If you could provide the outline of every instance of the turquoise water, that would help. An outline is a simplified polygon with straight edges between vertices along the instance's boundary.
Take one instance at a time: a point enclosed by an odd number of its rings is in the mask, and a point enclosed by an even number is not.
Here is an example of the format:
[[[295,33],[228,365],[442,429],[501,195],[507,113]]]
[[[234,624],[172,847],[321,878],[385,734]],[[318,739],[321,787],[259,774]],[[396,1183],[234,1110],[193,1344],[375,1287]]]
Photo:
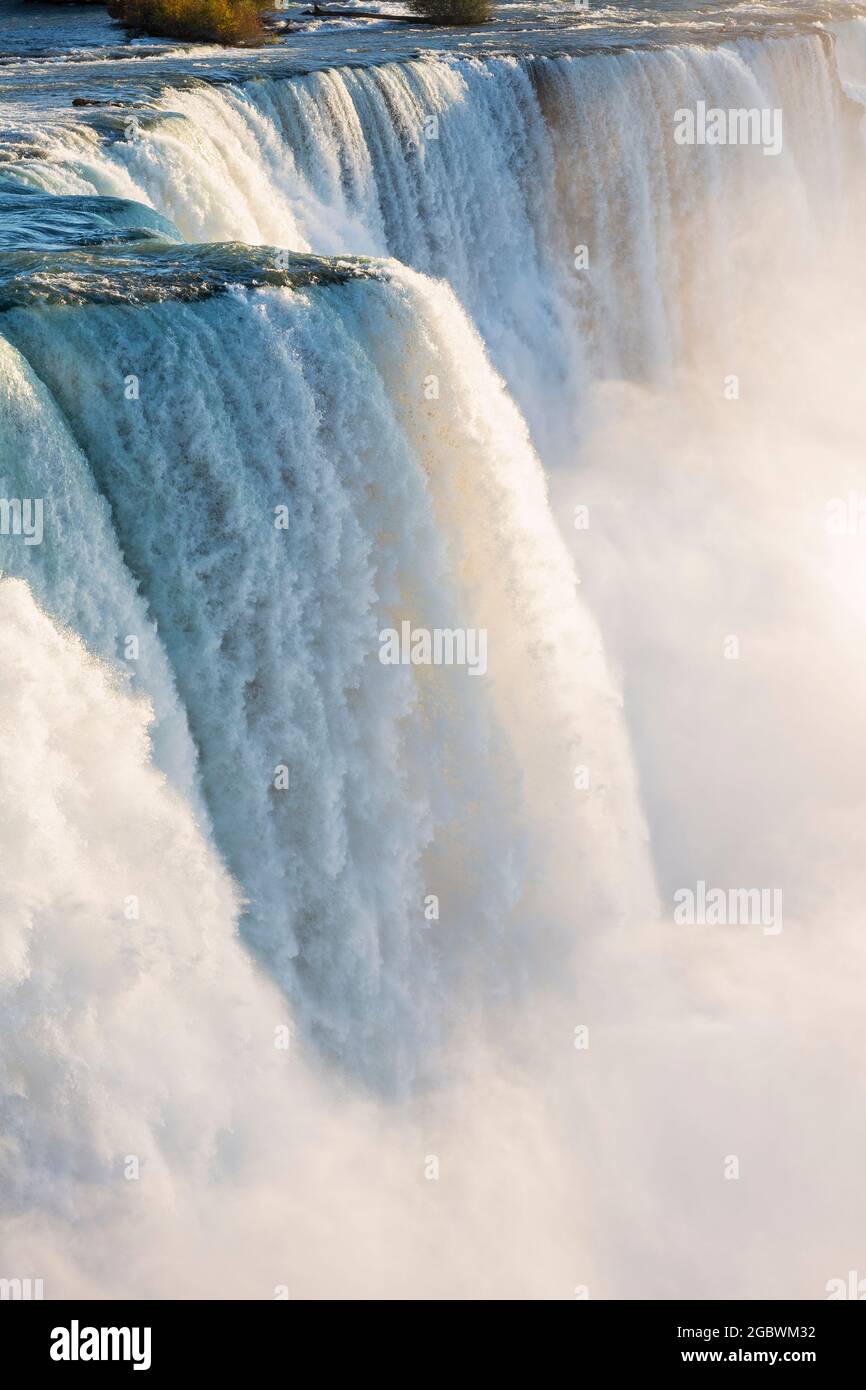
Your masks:
[[[125,39],[101,9],[0,4],[0,1121],[0,1271],[45,1276],[46,1294],[147,1297],[395,1296],[594,1297],[822,1297],[829,1278],[856,1267],[863,1218],[862,1057],[866,555],[852,502],[863,498],[866,19],[849,3],[505,5],[477,32],[308,19],[257,53]],[[487,634],[488,671],[381,662],[381,635],[402,625]],[[676,141],[676,113],[703,104],[784,115],[783,148]],[[671,907],[698,884],[785,902],[775,922],[678,923]],[[728,1152],[743,1154],[743,1183],[722,1180]],[[142,1187],[124,1181],[128,1156],[141,1159]],[[425,1182],[429,1157],[442,1157],[442,1183]],[[841,499],[849,531],[827,529]]]
[[[685,43],[713,44],[743,37],[794,33],[866,11],[856,0],[746,0],[722,6],[709,0],[671,0],[667,3],[608,3],[581,12],[566,4],[498,4],[495,22],[475,30],[433,31],[424,26],[348,20],[321,21],[304,16],[302,3],[276,13],[292,27],[270,46],[253,52],[145,38],[129,39],[100,5],[30,4],[23,0],[0,0],[0,188],[17,189],[31,181],[25,169],[31,158],[48,157],[42,123],[46,120],[95,132],[108,143],[124,138],[130,115],[145,125],[165,115],[153,109],[168,88],[187,89],[200,82],[241,84],[264,77],[295,76],[339,66],[358,67],[439,54],[447,58],[502,55],[533,56],[662,48]],[[97,244],[103,227],[109,244],[138,236],[139,226],[116,228],[131,219],[117,209],[68,203],[53,210],[34,204],[26,208],[31,227],[21,229],[20,245],[50,247],[64,241],[63,220],[67,218],[69,244]],[[1,244],[13,248],[23,201],[0,204]]]

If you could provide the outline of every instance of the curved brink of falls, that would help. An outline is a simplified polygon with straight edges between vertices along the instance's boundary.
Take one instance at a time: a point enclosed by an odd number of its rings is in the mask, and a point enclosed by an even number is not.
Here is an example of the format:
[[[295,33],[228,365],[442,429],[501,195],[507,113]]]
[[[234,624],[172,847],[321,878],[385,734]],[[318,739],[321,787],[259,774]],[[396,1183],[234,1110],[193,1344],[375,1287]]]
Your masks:
[[[58,1231],[86,1204],[125,1251],[151,1248],[113,1182],[122,1154],[143,1156],[161,1220],[175,1207],[206,1223],[211,1186],[234,1197],[220,1213],[224,1282],[249,1290],[230,1259],[253,1228],[265,1283],[284,1271],[260,1211],[279,1210],[297,1238],[303,1287],[332,1292],[343,1243],[393,1291],[393,1272],[358,1214],[373,1185],[389,1250],[421,1248],[436,1224],[412,1185],[418,1156],[453,1134],[454,1201],[467,1249],[413,1276],[422,1291],[573,1288],[575,1250],[595,1251],[596,1219],[623,1257],[584,1276],[622,1294],[663,1224],[706,1152],[721,1153],[764,1102],[754,1058],[788,1057],[809,1025],[810,929],[849,921],[860,845],[839,753],[856,737],[860,704],[833,595],[857,613],[866,584],[856,562],[823,554],[825,496],[858,485],[852,326],[864,294],[850,231],[858,226],[866,59],[863,20],[719,43],[555,56],[448,57],[163,91],[128,130],[56,116],[39,122],[0,189],[0,492],[45,498],[43,544],[0,535],[4,768],[17,810],[2,821],[8,913],[0,980],[17,1041],[5,1061],[3,1173],[12,1211],[40,1211],[38,1249],[62,1286],[70,1277]],[[676,957],[662,928],[676,886],[714,872],[722,882],[783,881],[798,955],[760,964]],[[673,113],[698,103],[784,112],[782,153],[675,146]],[[380,663],[380,632],[412,626],[486,631],[488,672]],[[518,1255],[489,1271],[504,1201],[516,1207],[515,1249],[541,1248],[538,1280]],[[720,1291],[698,1257],[682,1250],[653,1289]],[[589,1015],[603,1040],[594,1081],[574,1077],[572,1036]],[[778,1276],[771,1226],[745,1277],[732,1256],[724,1290]],[[298,1029],[309,1069],[286,1078],[271,1042],[276,1028]],[[312,1202],[321,1151],[338,1156],[332,1225]],[[736,705],[717,654],[732,631],[749,644]],[[790,746],[803,748],[820,826],[790,791]],[[477,1200],[491,1133],[505,1134],[494,1203]],[[597,1193],[599,1175],[618,1174],[617,1203],[573,1200],[574,1171]],[[375,1094],[405,1099],[413,1128],[362,1107]],[[146,1259],[137,1285],[159,1292],[184,1277]],[[767,757],[745,800],[734,774],[759,750]],[[721,395],[732,376],[752,385],[732,416]],[[795,1106],[776,1120],[792,1151],[803,1127]],[[833,731],[812,727],[831,674]],[[286,1096],[316,1139],[311,1150],[285,1117]],[[103,1253],[86,1274],[98,1292],[113,1284]],[[580,550],[574,520],[588,506],[594,546]],[[266,1160],[262,1116],[273,1116],[279,1163]],[[635,1164],[651,1195],[630,1200]],[[332,1096],[346,1072],[367,1084]],[[752,989],[774,1008],[755,1022]],[[835,1190],[851,1179],[842,1144]],[[834,959],[857,959],[843,932]],[[839,1020],[851,1001],[837,979]]]

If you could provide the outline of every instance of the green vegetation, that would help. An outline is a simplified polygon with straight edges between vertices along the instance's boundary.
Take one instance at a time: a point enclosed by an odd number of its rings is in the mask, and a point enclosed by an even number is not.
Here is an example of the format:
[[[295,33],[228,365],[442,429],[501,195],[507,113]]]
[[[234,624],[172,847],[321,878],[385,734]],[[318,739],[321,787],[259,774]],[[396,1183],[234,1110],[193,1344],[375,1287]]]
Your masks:
[[[493,5],[492,0],[404,0],[412,13],[424,18],[436,21],[443,25],[462,26],[488,22],[492,17]]]
[[[268,30],[262,19],[263,12],[274,8],[274,0],[108,0],[108,14],[129,28],[150,35],[202,41],[227,45],[259,45],[268,39]],[[464,26],[488,22],[492,18],[493,0],[404,0],[412,16],[445,26]],[[332,13],[349,14],[353,11],[334,9]],[[361,10],[359,16],[375,12]],[[329,13],[326,4],[321,13]]]
[[[272,7],[270,0],[109,0],[107,13],[129,27],[151,35],[204,41],[227,45],[246,45],[263,43],[267,35],[261,19],[261,12]]]

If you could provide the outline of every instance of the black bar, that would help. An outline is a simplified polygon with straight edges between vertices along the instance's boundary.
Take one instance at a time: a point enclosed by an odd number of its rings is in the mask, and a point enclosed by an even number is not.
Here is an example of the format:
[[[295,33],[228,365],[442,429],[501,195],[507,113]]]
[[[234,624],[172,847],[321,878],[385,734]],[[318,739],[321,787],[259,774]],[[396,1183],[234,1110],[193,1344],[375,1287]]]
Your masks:
[[[18,1372],[49,1372],[55,1377],[133,1374],[135,1361],[151,1380],[190,1372],[200,1378],[282,1366],[288,1378],[298,1374],[291,1357],[304,1345],[309,1356],[321,1340],[318,1318],[307,1301],[232,1302],[28,1301],[0,1301],[0,1324],[6,1356]],[[548,1355],[568,1354],[570,1365],[615,1375],[621,1371],[700,1373],[710,1365],[723,1374],[754,1367],[756,1373],[795,1367],[822,1377],[858,1374],[866,1324],[863,1303],[842,1298],[838,1301],[660,1302],[574,1300],[567,1309],[551,1308],[543,1316],[553,1332],[567,1337],[566,1346],[551,1347]],[[415,1332],[423,1346],[421,1373],[427,1376],[441,1364],[443,1374],[453,1374],[460,1359],[437,1310],[405,1310],[400,1339]],[[339,1370],[343,1356],[347,1371],[359,1375],[359,1358],[374,1347],[370,1327],[353,1327],[354,1308],[326,1306],[324,1315],[339,1333],[323,1342],[324,1361],[329,1377]],[[474,1322],[462,1333],[495,1362],[497,1345],[503,1355],[522,1334],[518,1325],[496,1341]],[[83,1359],[94,1349],[107,1359]],[[431,1336],[430,1316],[436,1317],[437,1335]],[[78,1359],[53,1359],[54,1354],[78,1355]],[[366,1305],[360,1316],[370,1318]]]

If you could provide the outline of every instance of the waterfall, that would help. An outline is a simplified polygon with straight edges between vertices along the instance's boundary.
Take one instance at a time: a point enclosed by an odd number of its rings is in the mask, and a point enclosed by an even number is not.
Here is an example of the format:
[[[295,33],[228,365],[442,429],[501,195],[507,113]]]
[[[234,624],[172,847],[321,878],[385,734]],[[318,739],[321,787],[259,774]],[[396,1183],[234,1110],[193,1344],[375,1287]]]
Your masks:
[[[0,1014],[16,1039],[0,1065],[6,1247],[68,1287],[123,1289],[267,1295],[287,1277],[307,1296],[397,1291],[403,1262],[413,1293],[563,1296],[587,1278],[603,1293],[772,1289],[810,1295],[821,1261],[852,1261],[831,1193],[807,1261],[779,1269],[775,1212],[754,1232],[764,1173],[734,1215],[693,1173],[760,1123],[764,1081],[796,1191],[811,1189],[800,1105],[782,1103],[787,1065],[810,1065],[812,942],[823,932],[854,979],[861,840],[845,753],[856,739],[864,675],[857,655],[866,583],[859,553],[827,549],[825,502],[858,489],[863,390],[857,383],[866,19],[714,41],[569,53],[447,54],[230,81],[167,84],[122,115],[45,113],[0,182],[0,244],[16,247],[0,274],[0,495],[44,502],[43,543],[0,533],[4,914]],[[791,926],[777,961],[714,943],[679,956],[670,934],[671,893],[702,876],[748,884],[768,873],[784,884]],[[782,151],[676,146],[675,113],[699,104],[783,113]],[[488,668],[385,663],[381,634],[406,624],[425,631],[484,632]],[[720,1255],[721,1273],[679,1245],[665,1277],[649,1268],[676,1190],[709,1243],[731,1228],[751,1252]],[[416,1186],[419,1157],[444,1150],[455,1178],[440,1207]],[[826,993],[839,1003],[829,1046],[848,1056],[854,999],[824,963]],[[132,1210],[122,1169],[131,1157],[147,1175],[153,1210]],[[67,1235],[82,1208],[107,1234],[91,1255]],[[587,1022],[602,1041],[578,1077],[573,1036]],[[503,1206],[514,1203],[516,1231],[492,1265]],[[859,1159],[842,1145],[831,1165],[844,1192]],[[799,803],[792,747],[813,790],[814,814]],[[718,654],[733,633],[751,659],[727,668]],[[211,1272],[201,1230],[214,1220],[222,1253]],[[606,1265],[597,1230],[606,1220],[619,1254]],[[195,1252],[182,1277],[173,1271],[174,1242]],[[754,995],[775,1001],[770,1021],[755,1017]],[[831,683],[828,728],[811,726]],[[465,1247],[448,1250],[453,1223],[465,1223]],[[758,770],[744,806],[742,760]]]
[[[219,844],[247,894],[249,936],[336,1050],[364,1065],[369,1045],[400,1075],[453,992],[444,974],[450,956],[473,955],[476,974],[517,913],[541,929],[523,895],[527,787],[514,778],[515,761],[528,785],[555,769],[557,756],[581,741],[622,760],[610,711],[615,704],[594,625],[575,602],[573,578],[523,426],[450,294],[409,276],[302,293],[278,291],[216,297],[200,305],[6,312],[4,330],[74,424],[95,480],[77,504],[98,526],[109,498],[115,533],[100,527],[91,555],[80,549],[78,519],[48,509],[69,587],[83,564],[86,584],[117,604],[111,561],[119,547],[148,600],[150,617],[124,609],[125,637],[141,632],[168,657],[201,759],[202,786]],[[489,633],[490,680],[435,669],[422,679],[378,661],[378,633],[406,619],[426,628],[482,628]],[[53,476],[77,450],[65,436],[34,442],[42,467]],[[427,895],[439,896],[444,922],[436,940],[423,925]],[[540,706],[546,709],[547,732],[526,736]],[[498,806],[495,826],[475,812],[477,800]],[[37,591],[53,609],[53,586],[43,572]],[[440,398],[428,401],[423,384],[434,376]],[[560,800],[569,803],[569,776],[560,772]],[[275,773],[284,766],[290,786],[275,791]],[[138,380],[137,399],[125,399],[129,374]],[[77,617],[70,597],[57,616]]]
[[[754,200],[789,216],[787,235],[819,234],[844,196],[848,155],[860,138],[851,102],[839,80],[832,36],[813,32],[769,40],[546,58],[425,59],[232,85],[169,91],[152,114],[134,119],[130,138],[103,142],[96,131],[60,131],[30,175],[40,186],[56,193],[97,193],[135,199],[164,212],[190,241],[240,240],[332,255],[387,256],[451,284],[526,417],[548,468],[570,459],[569,442],[584,428],[586,392],[594,379],[656,375],[706,342],[730,337],[752,284],[727,254],[757,219]],[[780,108],[785,115],[785,149],[777,161],[745,148],[734,162],[720,149],[679,150],[671,138],[675,112],[700,100],[727,108]],[[856,52],[862,19],[844,26],[844,51]],[[592,255],[588,273],[575,273],[575,253],[583,245]],[[702,267],[709,262],[717,275],[702,293]],[[809,204],[809,223],[797,214],[804,199]]]

